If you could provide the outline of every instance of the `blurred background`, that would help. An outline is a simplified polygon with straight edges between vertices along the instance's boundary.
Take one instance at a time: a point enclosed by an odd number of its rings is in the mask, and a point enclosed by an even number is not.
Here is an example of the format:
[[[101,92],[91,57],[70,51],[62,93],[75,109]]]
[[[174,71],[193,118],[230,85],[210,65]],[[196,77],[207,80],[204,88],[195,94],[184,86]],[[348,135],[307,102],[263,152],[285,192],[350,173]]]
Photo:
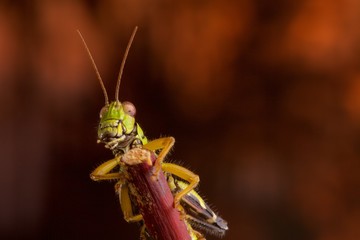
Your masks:
[[[99,111],[104,103],[103,95],[88,57],[76,32],[80,28],[89,46],[112,100],[117,76],[126,45],[133,29],[137,25],[139,29],[128,58],[120,90],[120,99],[133,102],[137,108],[137,119],[148,137],[174,136],[177,142],[171,157],[201,176],[200,191],[228,222],[230,229],[224,239],[235,240],[347,240],[360,239],[360,23],[360,2],[356,0],[251,1],[247,0],[201,1],[146,1],[142,0],[70,1],[0,1],[0,8],[0,223],[0,239],[138,239],[139,231],[137,225],[124,222],[112,182],[94,183],[88,175],[96,166],[112,157],[111,152],[95,142]]]

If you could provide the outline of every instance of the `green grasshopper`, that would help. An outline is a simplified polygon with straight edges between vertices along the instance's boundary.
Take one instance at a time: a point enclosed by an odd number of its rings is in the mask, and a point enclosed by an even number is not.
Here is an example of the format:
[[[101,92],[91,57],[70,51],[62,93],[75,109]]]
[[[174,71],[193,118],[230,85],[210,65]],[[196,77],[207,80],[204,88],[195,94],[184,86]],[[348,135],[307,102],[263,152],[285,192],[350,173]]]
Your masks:
[[[115,101],[109,102],[107,92],[98,70],[88,47],[84,39],[79,31],[78,32],[83,42],[98,78],[105,98],[105,105],[100,112],[100,122],[98,128],[98,143],[102,143],[114,153],[114,158],[105,162],[96,168],[90,175],[91,179],[95,181],[106,180],[119,180],[115,186],[116,191],[120,194],[120,203],[124,218],[128,222],[141,222],[143,219],[141,214],[132,214],[137,207],[131,195],[131,186],[127,184],[125,171],[120,162],[121,156],[134,148],[143,148],[154,152],[158,155],[154,166],[155,170],[155,177],[161,170],[165,173],[170,189],[174,197],[174,207],[180,210],[185,217],[186,224],[189,225],[188,230],[192,240],[206,240],[199,231],[205,231],[211,234],[219,236],[223,236],[228,228],[227,222],[220,217],[216,215],[194,189],[199,184],[199,176],[187,169],[176,164],[164,162],[164,159],[174,144],[175,140],[173,137],[166,137],[148,141],[140,126],[135,120],[136,108],[131,102],[120,102],[118,98],[121,78],[128,53],[136,32],[137,28],[135,28],[130,39],[123,58],[120,69],[115,92]],[[141,234],[141,239],[153,239],[147,233],[144,225]],[[121,170],[114,170],[118,168]]]

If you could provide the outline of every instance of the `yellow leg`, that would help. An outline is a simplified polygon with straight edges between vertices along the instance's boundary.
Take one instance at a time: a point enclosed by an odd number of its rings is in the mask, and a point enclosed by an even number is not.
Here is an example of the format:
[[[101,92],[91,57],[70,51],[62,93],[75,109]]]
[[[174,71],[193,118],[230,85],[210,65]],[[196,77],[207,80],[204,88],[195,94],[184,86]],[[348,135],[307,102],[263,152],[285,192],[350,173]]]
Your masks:
[[[140,234],[140,240],[148,240],[151,238],[149,238],[147,233],[146,230],[146,226],[144,223],[141,227]]]
[[[206,240],[204,236],[199,232],[195,230],[192,229],[193,234],[195,235],[197,240]]]
[[[122,177],[121,173],[109,173],[119,164],[120,160],[120,155],[119,157],[115,157],[115,158],[105,162],[99,166],[90,174],[90,178],[95,181],[106,180],[110,180],[119,179]]]
[[[120,194],[119,195],[120,202],[122,211],[124,216],[124,219],[128,222],[137,222],[143,220],[142,214],[134,215],[132,209],[132,205],[129,194],[129,188],[127,184],[120,180],[115,186],[115,191]]]
[[[189,184],[189,185],[181,191],[175,195],[174,200],[174,206],[177,208],[182,197],[189,193],[192,190],[198,185],[199,181],[200,181],[199,176],[187,169],[178,165],[170,163],[163,163],[162,166],[162,170],[166,172],[170,173],[190,183]]]
[[[174,144],[175,143],[175,139],[172,137],[166,137],[164,138],[160,138],[152,141],[143,146],[145,147],[143,148],[153,151],[160,150],[161,148],[161,151],[157,157],[157,160],[154,167],[155,168],[154,175],[157,176],[162,167],[163,166],[161,166],[163,162],[165,157],[168,153]]]

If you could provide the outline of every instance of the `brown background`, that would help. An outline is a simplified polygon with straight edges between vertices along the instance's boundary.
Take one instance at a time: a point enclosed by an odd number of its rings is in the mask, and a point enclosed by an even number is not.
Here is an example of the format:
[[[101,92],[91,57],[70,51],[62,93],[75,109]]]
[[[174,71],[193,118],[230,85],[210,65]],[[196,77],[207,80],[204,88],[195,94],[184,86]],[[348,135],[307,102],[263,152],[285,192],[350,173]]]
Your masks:
[[[88,177],[92,169],[110,157],[111,153],[96,143],[96,130],[99,112],[104,100],[90,62],[75,30],[80,29],[85,37],[97,63],[111,99],[124,49],[135,25],[140,26],[129,56],[120,91],[120,99],[132,101],[137,107],[137,118],[149,138],[173,135],[177,142],[171,157],[201,175],[200,190],[229,223],[230,230],[224,239],[265,240],[351,240],[360,239],[360,161],[360,2],[356,0],[246,1],[147,1],[143,0],[113,1],[39,1],[0,1],[0,239],[138,239],[138,227],[124,221],[111,183],[94,183]]]

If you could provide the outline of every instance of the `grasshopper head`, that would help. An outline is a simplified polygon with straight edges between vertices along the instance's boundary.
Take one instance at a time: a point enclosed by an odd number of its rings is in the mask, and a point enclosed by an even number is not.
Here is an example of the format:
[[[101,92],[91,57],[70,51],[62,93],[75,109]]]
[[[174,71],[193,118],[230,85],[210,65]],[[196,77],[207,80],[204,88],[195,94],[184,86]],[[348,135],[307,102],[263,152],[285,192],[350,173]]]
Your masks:
[[[100,112],[100,121],[98,129],[98,142],[104,143],[106,147],[111,149],[115,155],[121,152],[124,153],[130,148],[145,144],[148,142],[142,131],[139,125],[135,121],[135,115],[136,111],[135,107],[132,103],[128,102],[121,103],[118,99],[120,83],[122,74],[128,53],[138,27],[135,27],[130,39],[123,58],[120,69],[115,94],[115,101],[109,103],[107,92],[94,60],[86,43],[80,32],[78,32],[82,40],[87,51],[96,73],[105,98],[105,105]]]
[[[143,135],[142,131],[138,125],[135,121],[135,116],[136,110],[134,105],[129,102],[124,102],[114,101],[109,104],[104,106],[100,112],[100,122],[98,128],[98,142],[103,142],[107,148],[113,149],[118,148],[123,151],[128,148],[132,144],[142,144]],[[139,142],[134,142],[136,140]]]

